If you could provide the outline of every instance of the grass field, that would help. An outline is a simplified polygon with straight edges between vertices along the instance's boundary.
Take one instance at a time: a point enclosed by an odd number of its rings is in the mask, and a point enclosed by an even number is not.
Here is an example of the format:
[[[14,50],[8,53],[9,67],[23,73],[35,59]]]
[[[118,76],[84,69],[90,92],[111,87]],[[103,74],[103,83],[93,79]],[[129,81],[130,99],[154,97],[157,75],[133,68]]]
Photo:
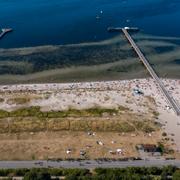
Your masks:
[[[142,143],[158,144],[162,139],[162,133],[160,129],[160,125],[155,122],[159,114],[156,111],[156,102],[151,96],[132,96],[132,90],[129,89],[123,84],[120,91],[105,90],[89,89],[59,90],[47,91],[50,90],[38,91],[28,90],[26,86],[24,86],[24,90],[18,90],[18,86],[10,86],[10,89],[5,88],[5,92],[2,87],[1,96],[1,107],[5,110],[0,110],[0,160],[31,160],[36,159],[81,158],[80,153],[81,149],[86,152],[85,158],[89,159],[98,158],[121,158],[133,156],[138,156],[136,145]],[[97,103],[90,108],[84,108],[87,106],[78,107],[78,102],[80,105],[83,101],[83,97],[90,103],[93,97],[95,99],[99,98],[100,104]],[[60,107],[56,108],[60,103],[62,106],[66,99],[71,106],[73,101],[77,100],[76,106],[64,110]],[[56,97],[51,101],[55,102],[55,109],[49,109],[45,110],[41,107],[47,103],[47,106],[50,107],[50,103],[49,96]],[[117,154],[113,155],[108,151],[115,151],[119,148],[123,149],[123,155]],[[118,100],[118,98],[121,93],[128,97],[124,101],[128,100],[128,104],[123,104],[123,98]],[[68,148],[72,149],[72,153],[70,155],[65,152]],[[136,103],[134,109],[130,108],[130,105],[135,101]],[[115,99],[119,102],[118,106],[113,107],[113,104],[116,104]],[[109,101],[111,106],[102,106]],[[144,112],[139,112],[139,107],[144,109]],[[103,142],[103,145],[98,145],[98,141]],[[39,106],[32,105],[37,102]],[[89,131],[91,135],[88,134]]]
[[[47,131],[45,130],[52,131],[59,131],[63,130],[78,131],[97,131],[112,132],[110,131],[117,132],[133,132],[138,131],[147,132],[151,132],[157,128],[153,122],[148,115],[143,117],[139,114],[134,113],[127,108],[123,107],[119,107],[119,109],[110,109],[94,108],[82,110],[78,110],[72,109],[64,111],[50,112],[42,112],[39,107],[31,107],[29,108],[24,108],[9,112],[1,110],[0,113],[0,133],[17,132],[31,132]]]
[[[73,131],[58,131],[56,132],[52,132],[26,133],[28,132],[20,133],[10,133],[0,134],[0,160],[23,160],[46,159],[57,159],[84,158],[88,159],[107,158],[115,158],[134,157],[138,156],[135,146],[142,143],[151,143],[157,144],[161,139],[161,131],[154,132],[151,137],[144,133],[140,132],[131,134],[131,133],[104,132],[96,132],[94,136],[88,136],[87,132]],[[119,148],[123,149],[124,155],[113,155],[109,153],[109,150],[115,151]],[[80,156],[80,151],[82,150],[86,152],[85,157]],[[101,141],[104,145],[102,146],[97,144],[97,141]],[[66,153],[67,149],[71,149],[72,153],[68,154]]]
[[[81,149],[87,153],[83,158],[89,159],[102,158],[120,158],[138,156],[135,146],[139,143],[153,143],[157,144],[161,139],[161,132],[159,127],[152,119],[149,115],[145,116],[134,113],[130,110],[122,106],[117,109],[111,109],[95,108],[80,110],[70,109],[65,111],[53,112],[42,112],[39,107],[32,107],[15,110],[10,112],[0,110],[0,160],[20,160],[51,159],[82,158],[80,154]],[[116,151],[117,148],[122,148],[124,152],[123,155],[113,155],[108,152],[111,150]],[[66,154],[66,150],[70,148],[72,151],[71,155]],[[97,140],[103,142],[103,146],[97,144]],[[92,132],[94,135],[88,135],[88,132]],[[151,137],[147,134],[152,133]]]

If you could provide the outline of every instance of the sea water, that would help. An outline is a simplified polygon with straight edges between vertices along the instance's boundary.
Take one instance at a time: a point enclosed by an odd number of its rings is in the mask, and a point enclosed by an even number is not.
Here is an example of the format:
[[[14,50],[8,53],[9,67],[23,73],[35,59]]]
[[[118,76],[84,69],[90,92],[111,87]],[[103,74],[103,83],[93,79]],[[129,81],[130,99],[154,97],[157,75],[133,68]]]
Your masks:
[[[28,47],[53,44],[72,44],[84,42],[98,41],[110,38],[114,36],[106,31],[109,26],[117,27],[132,26],[138,27],[143,33],[157,36],[171,36],[180,37],[180,0],[0,0],[0,28],[13,28],[13,33],[10,33],[0,40],[0,48],[7,48]]]

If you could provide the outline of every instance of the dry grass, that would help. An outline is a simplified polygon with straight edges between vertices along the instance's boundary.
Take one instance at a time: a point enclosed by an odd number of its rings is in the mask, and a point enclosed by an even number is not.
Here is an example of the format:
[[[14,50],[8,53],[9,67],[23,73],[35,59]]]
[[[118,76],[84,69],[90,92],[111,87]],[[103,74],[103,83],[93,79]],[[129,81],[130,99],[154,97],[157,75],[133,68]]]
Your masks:
[[[30,102],[30,98],[26,97],[15,97],[17,98],[12,98],[7,100],[7,104],[12,105],[13,104],[20,105],[24,104],[23,105]]]
[[[135,147],[137,144],[144,143],[152,143],[157,144],[161,139],[161,134],[158,127],[154,123],[154,112],[156,105],[152,98],[145,97],[142,102],[148,109],[146,113],[134,111],[124,106],[119,106],[119,108],[105,109],[95,106],[94,108],[79,110],[75,109],[71,109],[59,111],[44,111],[38,106],[31,107],[30,101],[35,98],[40,98],[43,93],[37,94],[34,92],[29,95],[29,92],[17,92],[13,95],[17,98],[13,98],[10,94],[8,95],[8,99],[13,99],[13,104],[23,105],[11,111],[6,111],[0,110],[0,160],[12,160],[16,159],[25,160],[55,158],[80,158],[79,151],[84,150],[87,152],[86,157],[91,159],[98,158],[120,158],[134,156],[138,156]],[[109,150],[115,151],[118,147],[124,149],[124,156],[120,155],[110,155]],[[87,136],[88,131],[96,132],[96,136]],[[65,151],[69,148],[73,149],[71,155],[67,155]],[[97,145],[96,141],[102,141],[105,145],[103,146]],[[146,135],[153,130],[152,137]],[[113,145],[111,141],[117,141]],[[22,106],[27,103],[28,105]],[[87,146],[92,146],[88,148]]]
[[[0,121],[0,133],[4,133],[13,132],[11,133],[29,132],[52,131],[60,131],[64,130],[75,131],[88,131],[111,132],[134,132],[138,131],[145,132],[150,132],[154,131],[159,128],[153,123],[153,122],[148,119],[142,118],[141,116],[141,120],[138,120],[138,116],[134,114],[123,114],[118,116],[112,117],[76,117],[54,118],[49,118],[27,117],[15,117],[1,118]]]
[[[97,158],[120,158],[127,157],[138,156],[137,152],[135,148],[136,144],[145,143],[151,143],[156,144],[161,138],[161,132],[159,131],[152,134],[152,137],[150,137],[146,134],[142,133],[135,134],[135,136],[129,133],[122,134],[122,133],[103,132],[99,132],[95,133],[95,136],[90,136],[85,132],[60,131],[62,132],[51,132],[29,133],[5,134],[0,134],[0,160],[29,160],[36,159],[59,158],[80,158],[79,152],[82,150],[86,151],[86,158],[94,159]],[[111,155],[108,150],[115,150],[119,148],[123,149],[125,155]],[[68,148],[72,148],[72,152],[69,156],[65,153]],[[101,146],[96,143],[96,141],[102,141],[105,146]],[[116,141],[113,145],[112,141]],[[91,146],[88,149],[87,146]]]
[[[10,115],[1,113],[0,124],[0,160],[25,160],[55,158],[80,158],[80,150],[86,151],[86,158],[92,159],[99,158],[121,158],[133,156],[138,156],[135,148],[136,144],[142,143],[157,143],[161,138],[161,134],[157,126],[153,123],[152,118],[149,118],[149,114],[143,116],[132,112],[122,107],[118,110],[108,112],[95,110],[83,110],[83,115],[79,112],[71,110],[68,116],[63,117],[58,114],[51,112],[50,115],[45,117],[35,113],[37,109],[33,109],[30,113],[34,113],[34,116],[28,116],[26,110],[23,118],[22,111],[10,112],[15,116],[8,117]],[[121,147],[124,151],[124,155],[111,155],[108,150],[115,150]],[[95,136],[87,136],[88,131],[96,132]],[[68,148],[72,148],[72,154],[68,155],[65,153]],[[97,145],[96,141],[103,141],[104,146]],[[147,134],[152,131],[154,132],[150,138]],[[112,144],[113,140],[117,143]],[[87,146],[91,146],[88,149]]]

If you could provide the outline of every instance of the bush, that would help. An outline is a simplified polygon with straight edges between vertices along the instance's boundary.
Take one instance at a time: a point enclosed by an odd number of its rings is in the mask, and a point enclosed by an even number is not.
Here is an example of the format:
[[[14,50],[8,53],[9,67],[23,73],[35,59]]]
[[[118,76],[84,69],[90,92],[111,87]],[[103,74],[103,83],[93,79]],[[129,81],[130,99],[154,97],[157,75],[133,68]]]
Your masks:
[[[4,177],[7,176],[11,173],[12,173],[13,170],[11,169],[0,169],[0,176]]]
[[[157,151],[161,153],[162,154],[164,154],[165,150],[165,148],[163,144],[162,143],[158,143]]]
[[[177,168],[173,166],[167,166],[162,168],[156,167],[152,167],[146,168],[148,167],[130,167],[119,169],[121,168],[114,168],[110,169],[98,168],[95,169],[95,172],[97,176],[102,176],[103,174],[106,178],[109,175],[113,177],[112,175],[115,175],[117,177],[122,177],[119,179],[139,179],[139,177],[143,177],[143,179],[151,179],[151,176],[162,176],[160,177],[166,178],[168,176],[172,176],[174,172],[175,172]],[[128,178],[131,177],[133,178]]]
[[[162,136],[166,137],[164,136],[167,136],[167,133],[165,132],[163,132],[162,135]]]
[[[24,179],[25,180],[51,180],[51,176],[48,172],[47,173],[45,169],[33,169],[31,170],[25,174]]]
[[[90,171],[87,169],[64,169],[63,171],[63,175],[66,176],[70,175],[73,176],[85,176],[90,174]]]
[[[53,176],[64,176],[68,180],[92,180],[112,180],[121,179],[128,180],[130,179],[135,180],[139,180],[141,179],[146,180],[150,180],[154,178],[158,177],[162,179],[167,179],[167,177],[172,176],[173,176],[173,180],[179,180],[180,178],[180,170],[173,166],[166,166],[162,168],[156,167],[138,167],[116,168],[96,168],[92,174],[88,169],[52,169],[54,168],[45,169],[41,168],[37,169],[1,169],[0,172],[0,176],[4,176],[3,177],[7,176],[11,177],[16,176],[24,176],[24,180],[50,180],[52,175]]]
[[[24,180],[37,180],[38,174],[37,176],[37,172],[33,171],[29,171],[31,172],[27,172],[24,177]]]
[[[175,166],[164,166],[162,169],[162,173],[165,172],[166,172],[168,176],[172,176],[177,169]]]
[[[173,180],[179,180],[180,178],[180,170],[176,170],[173,175]]]
[[[48,169],[48,173],[52,175],[50,176],[62,176],[63,174],[63,170],[61,169],[57,169],[51,168],[53,169]]]

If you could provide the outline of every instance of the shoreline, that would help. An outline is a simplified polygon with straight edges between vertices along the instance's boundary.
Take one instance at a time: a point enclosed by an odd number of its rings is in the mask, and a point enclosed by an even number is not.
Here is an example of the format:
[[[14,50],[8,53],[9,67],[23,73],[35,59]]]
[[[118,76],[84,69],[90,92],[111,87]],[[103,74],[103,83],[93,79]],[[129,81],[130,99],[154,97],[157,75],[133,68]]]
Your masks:
[[[85,84],[102,83],[107,83],[120,82],[125,81],[125,82],[129,81],[144,80],[153,80],[153,78],[152,77],[149,77],[145,78],[131,78],[115,80],[97,80],[93,81],[89,80],[85,81],[78,81],[72,82],[74,81],[62,82],[49,82],[45,83],[47,82],[37,83],[19,83],[15,84],[17,83],[7,84],[0,84],[0,89],[5,86],[32,86],[36,85],[34,86],[39,86],[46,85],[44,86],[51,85],[58,85],[62,86],[65,85],[70,85],[75,84],[73,85]],[[160,76],[160,80],[164,81],[168,80],[173,81],[180,81],[180,78],[161,78]]]

